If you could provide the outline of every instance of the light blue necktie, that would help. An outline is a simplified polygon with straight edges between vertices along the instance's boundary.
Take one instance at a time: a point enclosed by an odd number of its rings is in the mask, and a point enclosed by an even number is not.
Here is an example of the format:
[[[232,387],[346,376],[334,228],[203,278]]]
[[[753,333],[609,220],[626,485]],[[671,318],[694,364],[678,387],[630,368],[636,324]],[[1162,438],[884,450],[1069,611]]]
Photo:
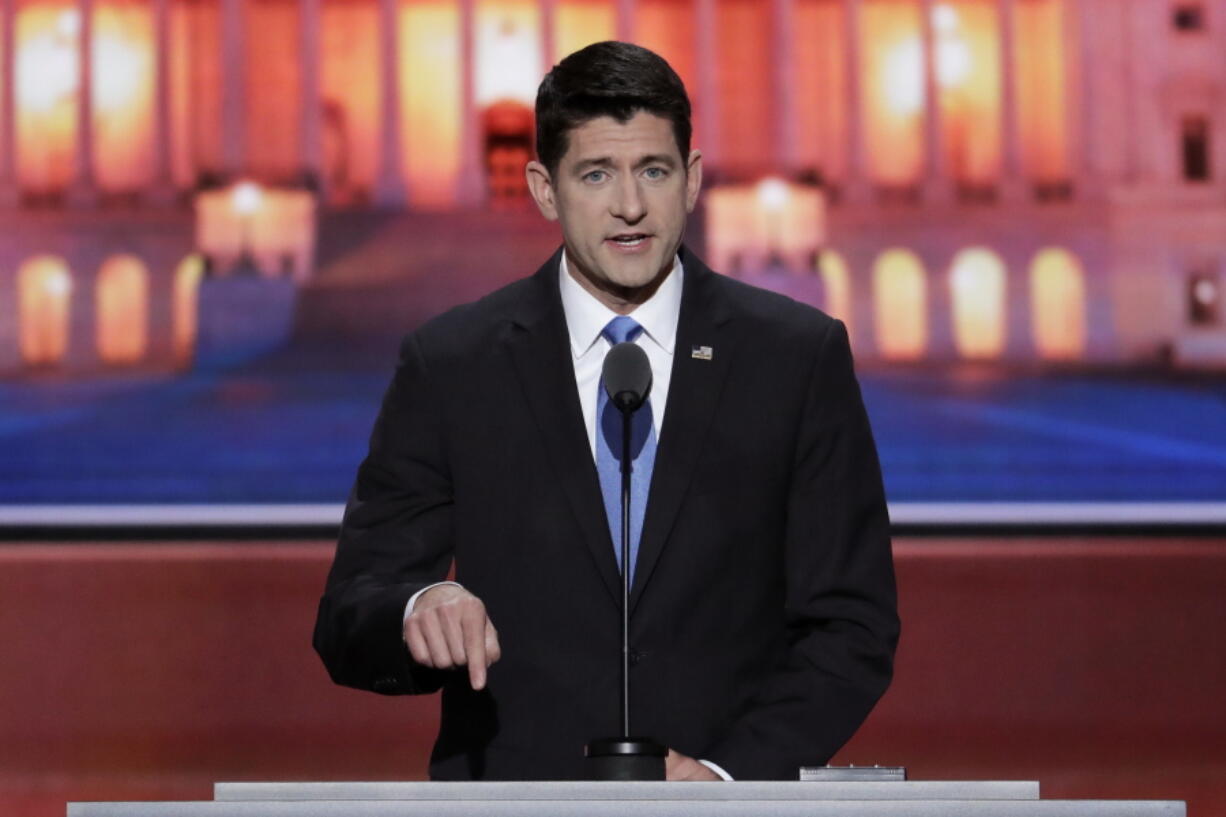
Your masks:
[[[621,471],[623,420],[621,411],[610,401],[602,380],[599,385],[597,408],[596,463],[616,558],[621,571]],[[632,585],[656,450],[656,437],[653,426],[650,402],[646,401],[631,417],[631,467],[630,514],[631,526],[630,549],[630,580]],[[632,342],[644,329],[628,316],[619,316],[610,321],[601,332],[610,343]]]

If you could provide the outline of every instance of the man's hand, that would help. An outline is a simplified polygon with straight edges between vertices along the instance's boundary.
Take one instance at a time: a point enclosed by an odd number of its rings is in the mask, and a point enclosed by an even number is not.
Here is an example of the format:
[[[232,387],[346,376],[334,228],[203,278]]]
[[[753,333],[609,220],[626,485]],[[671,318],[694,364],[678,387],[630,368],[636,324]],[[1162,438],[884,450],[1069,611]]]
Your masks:
[[[706,766],[694,759],[670,749],[666,758],[666,781],[721,781],[722,778]]]
[[[496,631],[489,619],[482,601],[464,588],[453,585],[441,585],[426,591],[419,596],[404,624],[404,638],[414,660],[425,666],[441,669],[467,665],[472,689],[479,690],[485,686],[487,668],[500,658],[500,647]]]

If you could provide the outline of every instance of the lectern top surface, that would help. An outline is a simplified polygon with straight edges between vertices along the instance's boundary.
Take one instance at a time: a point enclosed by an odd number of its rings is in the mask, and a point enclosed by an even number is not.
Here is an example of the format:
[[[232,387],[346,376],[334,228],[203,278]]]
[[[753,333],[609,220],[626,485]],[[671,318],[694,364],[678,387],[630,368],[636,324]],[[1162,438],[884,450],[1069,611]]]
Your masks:
[[[530,800],[673,800],[680,796],[693,800],[886,800],[1039,799],[1039,783],[1032,781],[795,782],[745,781],[686,786],[682,796],[674,782],[589,782],[567,781],[545,782],[334,782],[218,782],[214,787],[215,800]]]
[[[971,800],[832,800],[810,801],[787,800],[699,801],[688,799],[642,800],[633,803],[634,817],[1186,817],[1185,803],[1170,801]],[[471,817],[475,812],[485,817],[626,817],[627,802],[617,799],[584,801],[539,799],[529,800],[448,801],[444,800],[392,801],[222,801],[143,803],[68,803],[67,817]],[[681,792],[704,784],[676,785]]]

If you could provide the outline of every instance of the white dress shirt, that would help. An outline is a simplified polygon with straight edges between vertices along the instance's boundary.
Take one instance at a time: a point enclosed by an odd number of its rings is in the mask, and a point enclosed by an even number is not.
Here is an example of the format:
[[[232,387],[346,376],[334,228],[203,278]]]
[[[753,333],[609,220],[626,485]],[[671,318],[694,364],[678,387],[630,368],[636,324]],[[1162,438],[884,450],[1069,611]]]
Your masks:
[[[564,315],[567,326],[579,400],[590,447],[595,459],[598,394],[604,359],[612,345],[602,334],[604,327],[618,315],[580,285],[569,271],[564,249],[559,266],[559,285]],[[671,377],[682,292],[683,268],[679,257],[675,256],[672,269],[653,295],[629,314],[643,329],[634,342],[645,350],[652,370],[652,384],[648,395],[656,439],[660,438]],[[407,603],[404,618],[409,618],[418,596],[439,584],[457,584],[453,582],[440,582],[415,593]],[[734,778],[716,764],[706,760],[697,760],[727,782]]]
[[[580,285],[569,272],[564,250],[559,269],[561,299],[569,335],[579,399],[591,450],[596,457],[596,415],[603,362],[612,345],[601,333],[605,326],[618,315]],[[628,315],[644,328],[634,342],[645,351],[652,369],[652,382],[649,399],[656,438],[660,437],[670,382],[681,298],[683,269],[679,258],[675,258],[671,271],[653,295]]]

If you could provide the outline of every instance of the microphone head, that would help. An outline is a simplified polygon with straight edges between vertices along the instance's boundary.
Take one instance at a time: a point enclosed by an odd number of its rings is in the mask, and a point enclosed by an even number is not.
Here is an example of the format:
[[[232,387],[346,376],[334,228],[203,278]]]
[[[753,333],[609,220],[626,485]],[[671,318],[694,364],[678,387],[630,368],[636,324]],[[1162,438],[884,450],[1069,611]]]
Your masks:
[[[608,352],[604,360],[602,372],[602,381],[611,402],[623,412],[633,412],[640,408],[648,396],[652,382],[652,370],[646,354],[642,348],[631,342],[624,342],[614,345]]]

